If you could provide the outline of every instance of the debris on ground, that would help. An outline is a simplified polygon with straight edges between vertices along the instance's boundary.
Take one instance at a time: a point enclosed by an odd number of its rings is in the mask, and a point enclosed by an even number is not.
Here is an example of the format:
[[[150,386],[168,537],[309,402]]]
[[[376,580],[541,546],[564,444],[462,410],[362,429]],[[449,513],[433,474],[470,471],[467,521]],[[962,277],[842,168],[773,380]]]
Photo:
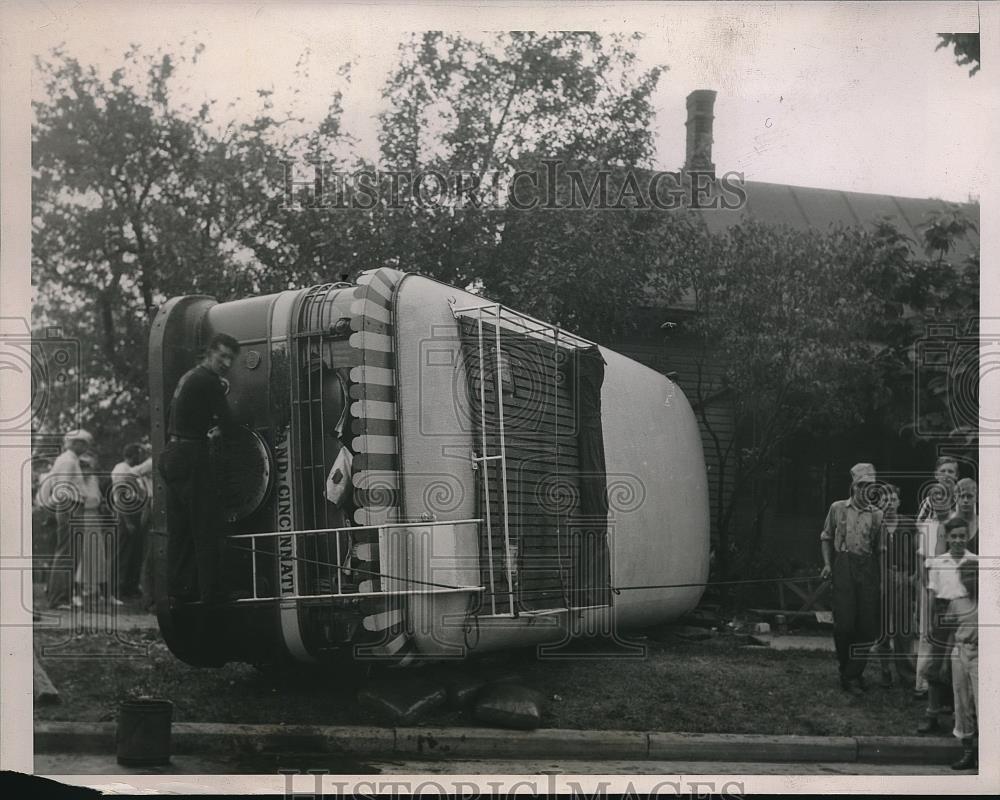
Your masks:
[[[486,685],[487,681],[480,676],[458,674],[447,682],[447,696],[449,706],[454,709],[460,709],[471,705],[475,698]]]
[[[443,686],[420,678],[408,679],[401,676],[392,681],[381,682],[360,690],[358,694],[358,701],[360,705],[377,713],[391,722],[399,724],[410,724],[423,715],[444,704],[449,694]]]
[[[502,727],[528,730],[537,728],[541,725],[542,709],[542,696],[536,691],[515,683],[494,683],[485,688],[475,704],[475,715],[477,720]]]

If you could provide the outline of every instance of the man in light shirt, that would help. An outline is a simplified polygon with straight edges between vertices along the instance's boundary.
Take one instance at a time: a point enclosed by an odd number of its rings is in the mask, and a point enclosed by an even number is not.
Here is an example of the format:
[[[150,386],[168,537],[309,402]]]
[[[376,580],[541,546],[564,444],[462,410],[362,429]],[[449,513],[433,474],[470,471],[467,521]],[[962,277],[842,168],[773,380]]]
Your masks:
[[[86,430],[80,429],[66,433],[64,440],[64,450],[56,459],[50,471],[40,480],[39,493],[39,503],[56,514],[56,536],[47,588],[47,598],[50,608],[69,608],[77,566],[72,544],[71,517],[82,508],[88,491],[80,464],[80,457],[90,449],[94,439]],[[79,597],[79,590],[73,593],[74,600]]]
[[[840,671],[840,685],[844,690],[856,695],[864,691],[863,673],[868,659],[868,652],[879,637],[880,609],[880,562],[885,546],[883,511],[872,504],[877,497],[875,467],[869,463],[860,463],[851,468],[851,497],[847,500],[838,500],[830,506],[820,537],[824,566],[820,576],[825,580],[833,578],[832,601],[834,621],[834,639]]]
[[[73,533],[78,543],[75,578],[76,588],[72,602],[74,607],[83,607],[88,604],[93,608],[107,612],[108,606],[119,606],[123,604],[114,594],[112,562],[114,558],[114,540],[105,535],[105,531],[100,523],[102,503],[104,499],[97,475],[97,461],[93,454],[89,452],[80,456],[79,463],[82,471],[85,490],[82,507],[78,509],[78,518],[73,527]]]
[[[942,730],[938,717],[943,712],[947,693],[951,686],[950,657],[953,644],[953,626],[947,625],[950,605],[955,601],[968,597],[968,590],[962,581],[960,571],[963,566],[973,561],[976,557],[966,550],[968,531],[967,523],[961,518],[951,518],[945,524],[945,535],[949,550],[945,553],[927,558],[925,563],[927,570],[927,590],[929,597],[928,632],[927,641],[929,646],[928,665],[926,676],[928,681],[928,703],[922,723],[918,727],[918,733],[932,733]]]
[[[145,484],[136,472],[145,455],[144,447],[137,443],[129,443],[122,450],[123,460],[116,464],[111,473],[112,487],[111,495],[117,518],[117,581],[119,598],[136,597],[139,593],[139,582],[145,543],[145,531],[143,523],[148,502],[148,495]]]

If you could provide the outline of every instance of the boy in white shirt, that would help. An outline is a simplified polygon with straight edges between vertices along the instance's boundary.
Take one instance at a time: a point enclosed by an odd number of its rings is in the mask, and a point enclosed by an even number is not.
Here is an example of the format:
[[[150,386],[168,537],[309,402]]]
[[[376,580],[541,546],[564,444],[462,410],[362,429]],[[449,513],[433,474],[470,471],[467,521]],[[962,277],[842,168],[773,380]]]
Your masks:
[[[928,636],[929,653],[927,677],[928,681],[928,703],[924,720],[918,728],[918,733],[930,733],[940,730],[938,715],[943,712],[944,699],[952,683],[950,671],[950,656],[953,645],[954,625],[948,625],[950,609],[954,602],[968,597],[969,593],[961,578],[960,570],[964,566],[975,561],[975,556],[967,551],[968,523],[958,516],[945,522],[945,533],[948,551],[943,554],[927,558],[925,563],[927,570],[927,590],[929,595]]]

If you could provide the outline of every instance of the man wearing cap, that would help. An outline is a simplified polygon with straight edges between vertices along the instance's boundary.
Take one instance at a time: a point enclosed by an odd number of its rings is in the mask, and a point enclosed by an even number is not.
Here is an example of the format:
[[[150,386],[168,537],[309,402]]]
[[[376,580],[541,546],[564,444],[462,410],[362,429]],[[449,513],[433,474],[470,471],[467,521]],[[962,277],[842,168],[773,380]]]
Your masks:
[[[832,601],[834,621],[834,637],[842,688],[856,695],[864,691],[863,674],[870,649],[879,637],[880,607],[880,561],[885,545],[883,512],[874,505],[877,499],[875,467],[869,463],[858,463],[851,470],[851,498],[835,501],[829,509],[820,538],[824,565],[820,576],[825,580],[833,578]]]
[[[82,506],[88,490],[80,463],[80,457],[90,449],[94,439],[86,430],[81,429],[68,432],[64,438],[64,450],[55,460],[51,469],[42,479],[39,489],[39,503],[56,514],[56,534],[52,562],[47,587],[47,600],[51,608],[69,608],[72,587],[77,565],[72,545],[71,518]],[[78,591],[72,596],[78,605],[82,605]]]
[[[239,342],[229,335],[217,333],[209,341],[202,361],[182,376],[174,392],[169,409],[168,442],[160,460],[159,469],[168,486],[167,518],[169,534],[167,546],[167,594],[180,602],[198,600],[210,604],[223,600],[221,548],[221,509],[210,454],[210,440],[236,427],[226,397],[226,383],[222,377],[229,371],[239,350]]]

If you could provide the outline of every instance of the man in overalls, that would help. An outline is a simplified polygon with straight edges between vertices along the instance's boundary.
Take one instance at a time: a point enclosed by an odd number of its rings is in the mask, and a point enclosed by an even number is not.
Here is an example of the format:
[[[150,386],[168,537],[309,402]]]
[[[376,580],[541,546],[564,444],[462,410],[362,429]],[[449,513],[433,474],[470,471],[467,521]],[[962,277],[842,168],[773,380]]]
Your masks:
[[[869,463],[858,463],[851,470],[852,485],[850,499],[834,501],[829,510],[820,536],[824,566],[820,576],[825,580],[832,578],[834,638],[839,667],[841,688],[853,694],[864,692],[863,672],[872,646],[880,637],[880,591],[881,559],[885,544],[883,512],[874,505],[877,499],[875,467]]]

